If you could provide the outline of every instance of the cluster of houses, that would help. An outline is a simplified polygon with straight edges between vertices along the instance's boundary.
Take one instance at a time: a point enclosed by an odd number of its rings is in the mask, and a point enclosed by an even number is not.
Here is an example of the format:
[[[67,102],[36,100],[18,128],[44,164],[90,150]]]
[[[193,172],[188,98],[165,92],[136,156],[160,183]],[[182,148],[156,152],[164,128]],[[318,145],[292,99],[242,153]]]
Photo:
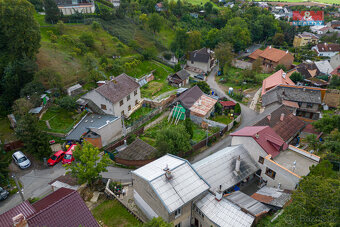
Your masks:
[[[319,157],[296,147],[289,145],[276,132],[272,126],[254,126],[246,127],[231,134],[232,138],[231,146],[223,149],[193,164],[182,158],[168,154],[132,172],[135,203],[145,214],[148,218],[161,217],[167,222],[171,222],[176,226],[251,226],[271,210],[281,209],[290,199],[291,191],[295,189],[302,177],[308,175],[310,166],[317,165],[320,159]],[[287,116],[275,116],[274,110],[272,118],[277,122],[283,121],[287,123],[295,121],[288,110]],[[267,116],[257,124],[266,124]],[[285,137],[294,136],[294,132],[290,131]],[[276,128],[282,135],[287,131]]]

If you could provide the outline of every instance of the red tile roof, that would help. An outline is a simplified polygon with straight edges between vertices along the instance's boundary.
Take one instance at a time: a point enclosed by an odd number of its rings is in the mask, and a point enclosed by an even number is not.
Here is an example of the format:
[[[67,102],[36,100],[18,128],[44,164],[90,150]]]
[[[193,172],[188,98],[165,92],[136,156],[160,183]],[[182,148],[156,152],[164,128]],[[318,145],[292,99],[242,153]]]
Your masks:
[[[65,188],[60,188],[60,189],[31,205],[38,211],[36,213],[29,217],[27,221],[29,226],[52,226],[58,227],[63,226],[76,227],[80,226],[95,227],[100,227],[96,221],[77,191]]]
[[[225,107],[234,106],[236,105],[236,103],[232,101],[220,101],[219,103],[223,106]]]
[[[299,132],[301,131],[305,124],[304,122],[297,117],[292,114],[289,110],[282,105],[278,108],[270,113],[255,124],[253,125],[256,126],[270,126],[284,141],[288,141],[289,140],[293,137]]]
[[[274,48],[273,48],[270,46],[269,45],[259,56],[261,57],[275,62],[279,62],[284,56],[289,55],[291,54],[285,51]]]
[[[263,80],[262,89],[262,95],[264,95],[267,91],[276,86],[282,84],[287,85],[295,85],[295,84],[287,75],[281,68],[280,70],[276,72],[270,76]]]
[[[61,226],[74,227],[82,226],[91,227],[99,227],[97,222],[84,202],[77,191],[65,188],[61,188],[42,199],[31,205],[28,201],[26,201],[11,209],[0,216],[0,227],[12,227],[13,223],[12,218],[21,213],[26,219],[29,227],[40,227],[44,226],[53,227],[63,227]]]
[[[18,205],[4,213],[0,215],[0,226],[3,227],[11,227],[13,226],[13,222],[12,218],[18,215],[19,214],[23,214],[26,219],[30,216],[36,212],[35,208],[27,201],[24,202]]]
[[[313,125],[311,124],[307,124],[305,128],[304,127],[303,132],[317,135],[319,134],[315,129]]]
[[[272,157],[273,158],[277,156],[281,150],[285,150],[288,146],[276,132],[268,126],[249,126],[241,129],[229,135],[233,136],[252,137],[262,148],[266,153],[271,155]]]
[[[255,60],[264,52],[262,51],[264,50],[258,49],[256,50],[252,53],[249,55],[249,58],[255,59]]]

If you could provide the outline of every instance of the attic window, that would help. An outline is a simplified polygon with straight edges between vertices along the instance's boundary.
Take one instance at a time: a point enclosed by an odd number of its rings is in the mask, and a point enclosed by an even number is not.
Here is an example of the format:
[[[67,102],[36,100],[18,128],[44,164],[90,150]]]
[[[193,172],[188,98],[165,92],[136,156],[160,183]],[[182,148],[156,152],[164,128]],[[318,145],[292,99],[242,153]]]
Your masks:
[[[124,103],[122,99],[120,102],[120,106],[122,106]]]
[[[102,104],[101,105],[101,109],[103,110],[107,110],[107,109],[106,105]]]

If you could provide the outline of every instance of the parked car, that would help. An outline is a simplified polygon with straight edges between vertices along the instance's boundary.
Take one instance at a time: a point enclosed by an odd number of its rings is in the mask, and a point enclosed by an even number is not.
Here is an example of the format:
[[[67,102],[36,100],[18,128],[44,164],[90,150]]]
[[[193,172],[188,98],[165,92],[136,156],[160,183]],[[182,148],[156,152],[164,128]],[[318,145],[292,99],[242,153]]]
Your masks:
[[[66,151],[64,156],[62,160],[62,164],[70,164],[74,161],[73,152],[75,148],[78,145],[73,144],[75,145],[71,145],[69,149]]]
[[[4,200],[8,197],[9,193],[9,192],[1,187],[0,188],[0,201]]]
[[[48,158],[47,165],[52,166],[53,166],[62,160],[65,154],[66,153],[62,150],[60,150],[58,151],[51,156],[49,160]]]
[[[31,163],[29,159],[20,151],[15,152],[12,156],[12,157],[14,161],[21,169],[25,169],[29,167],[30,167]]]

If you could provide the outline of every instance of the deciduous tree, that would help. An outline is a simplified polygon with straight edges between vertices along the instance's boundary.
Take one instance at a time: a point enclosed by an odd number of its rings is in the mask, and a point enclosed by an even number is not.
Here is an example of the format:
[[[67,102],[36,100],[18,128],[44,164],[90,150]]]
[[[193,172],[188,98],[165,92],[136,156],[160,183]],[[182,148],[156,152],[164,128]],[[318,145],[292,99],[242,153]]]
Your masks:
[[[107,154],[104,154],[101,158],[99,154],[101,152],[98,148],[87,142],[83,142],[82,146],[78,145],[73,152],[73,157],[74,155],[75,161],[70,165],[66,166],[66,169],[69,170],[68,172],[75,176],[81,184],[87,182],[91,187],[95,181],[100,177],[100,172],[107,172],[106,168],[110,162],[109,158]]]
[[[302,75],[298,72],[294,72],[290,77],[291,80],[295,83],[302,81],[303,81],[303,79]]]
[[[34,116],[30,114],[24,114],[20,119],[17,124],[15,131],[18,137],[24,144],[26,150],[35,156],[40,159],[49,157],[51,153],[51,151],[46,134],[39,129],[38,123],[38,119]]]
[[[162,17],[158,14],[157,13],[153,13],[149,18],[148,23],[149,28],[154,32],[152,33],[156,33],[160,31],[162,27],[163,21],[163,17]]]
[[[208,84],[206,84],[208,83],[204,81],[200,81],[195,83],[194,84],[193,82],[192,87],[196,85],[205,93],[208,94],[210,94],[210,88]]]
[[[215,51],[216,58],[218,59],[220,68],[221,68],[222,72],[226,70],[229,67],[231,66],[234,56],[230,43],[220,43],[216,48],[214,51]],[[225,68],[226,66],[227,68]]]
[[[179,154],[184,153],[190,150],[191,149],[190,140],[190,136],[183,125],[175,125],[177,126],[166,127],[168,128],[161,129],[157,135],[156,140],[156,146],[158,151],[158,155],[161,156],[167,153],[178,155]]]

